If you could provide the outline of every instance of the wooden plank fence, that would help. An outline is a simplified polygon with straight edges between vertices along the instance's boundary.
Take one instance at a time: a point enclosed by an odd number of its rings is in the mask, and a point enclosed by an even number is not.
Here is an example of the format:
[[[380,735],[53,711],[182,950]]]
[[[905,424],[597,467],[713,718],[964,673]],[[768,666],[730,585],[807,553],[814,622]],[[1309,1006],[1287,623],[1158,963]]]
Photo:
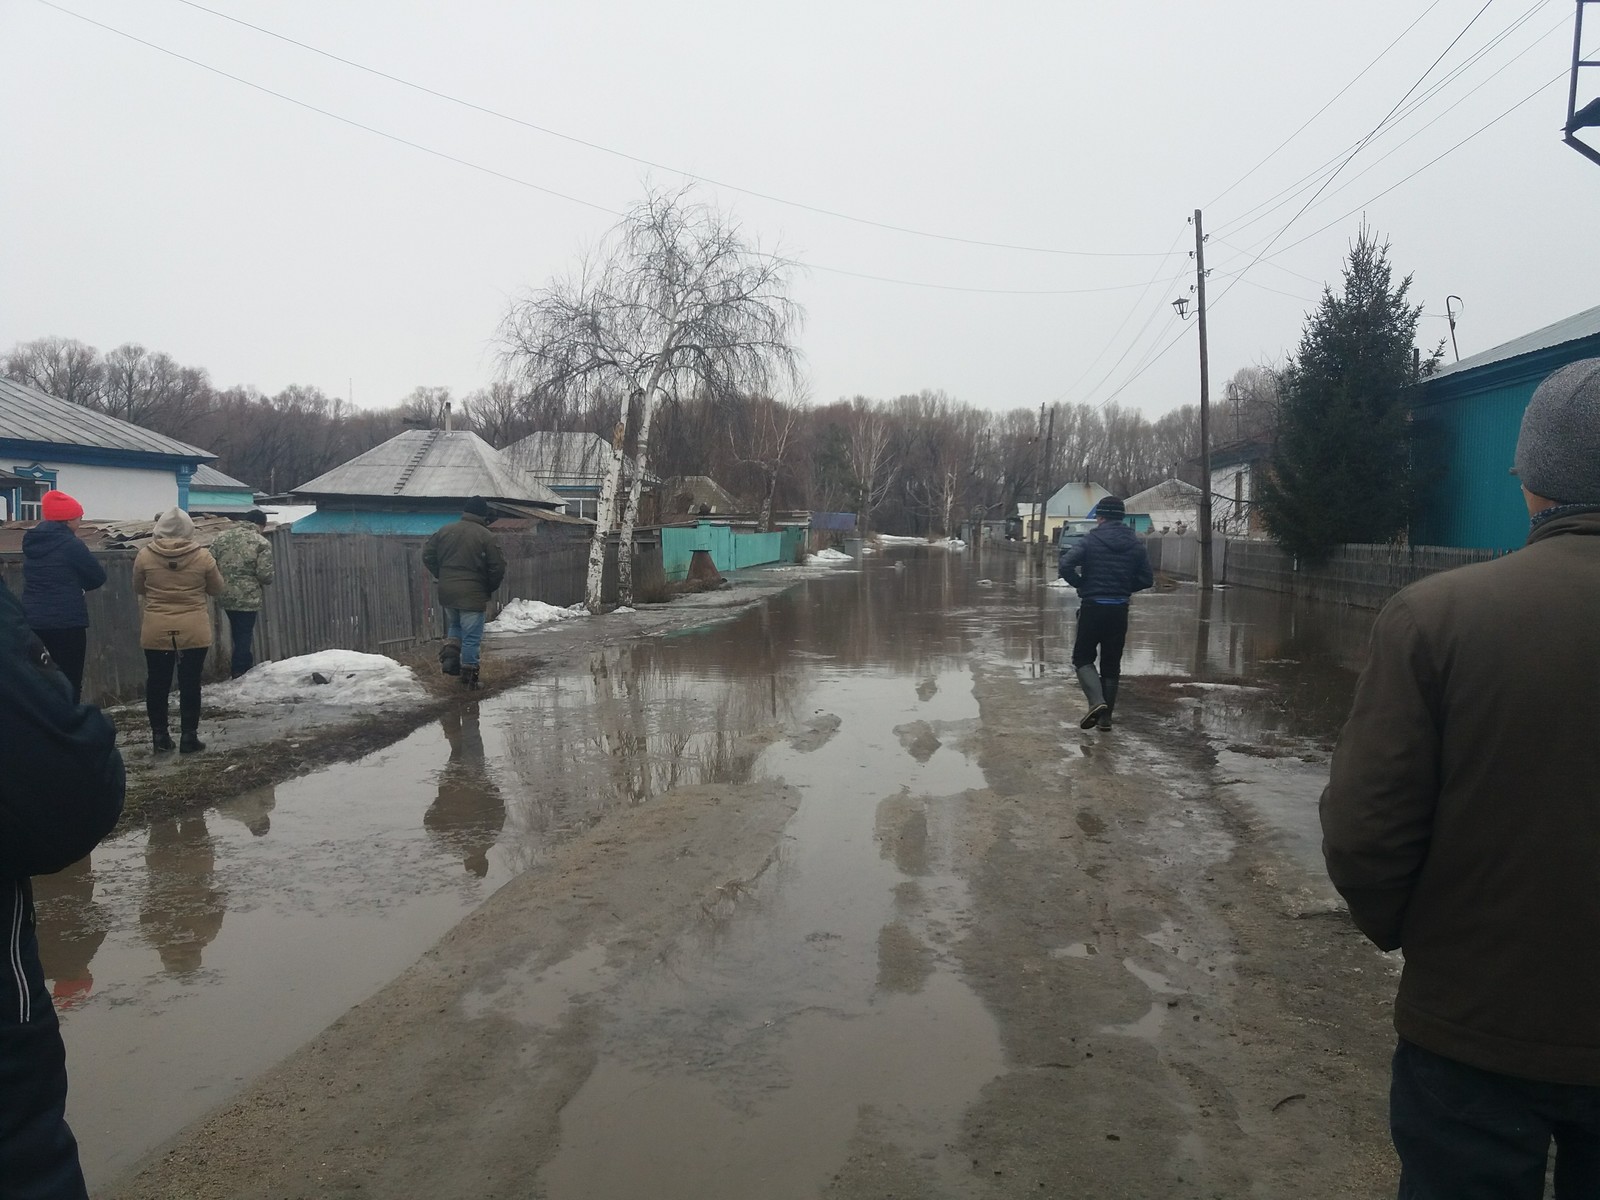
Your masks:
[[[1380,608],[1394,593],[1428,575],[1500,556],[1498,551],[1428,546],[1382,545],[1347,545],[1339,548],[1324,562],[1315,566],[1301,563],[1269,540],[1218,537],[1213,540],[1214,580],[1219,583],[1257,588],[1329,603],[1372,609]],[[1147,538],[1153,568],[1177,578],[1195,578],[1200,564],[1198,542],[1193,536],[1166,535]]]
[[[421,563],[422,538],[351,534],[295,535],[281,529],[272,534],[276,576],[257,624],[254,649],[257,660],[276,660],[333,648],[391,654],[442,637],[444,620],[433,583]],[[133,553],[123,550],[96,553],[107,569],[107,584],[89,595],[89,651],[84,683],[84,698],[97,704],[131,700],[142,695],[146,664],[139,643],[140,608],[132,587]],[[562,533],[500,534],[508,565],[506,579],[495,599],[501,606],[512,598],[535,599],[563,607],[583,600],[589,543]],[[636,543],[635,583],[641,592],[663,581],[659,542],[646,536]],[[207,676],[226,677],[232,647],[226,616],[213,601],[213,643]],[[23,589],[21,554],[0,555],[0,577],[20,596]],[[616,599],[616,538],[608,549],[603,591],[608,603]]]

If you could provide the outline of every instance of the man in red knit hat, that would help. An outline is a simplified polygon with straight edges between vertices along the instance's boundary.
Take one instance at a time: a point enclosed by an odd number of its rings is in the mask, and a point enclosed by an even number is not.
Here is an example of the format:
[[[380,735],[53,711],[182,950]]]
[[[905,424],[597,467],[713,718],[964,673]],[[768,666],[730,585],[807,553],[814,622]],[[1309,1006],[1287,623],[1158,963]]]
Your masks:
[[[24,612],[29,625],[71,683],[74,703],[80,699],[86,656],[86,636],[89,623],[85,592],[97,589],[106,582],[106,571],[76,534],[85,511],[73,497],[53,489],[42,498],[43,521],[23,535]]]

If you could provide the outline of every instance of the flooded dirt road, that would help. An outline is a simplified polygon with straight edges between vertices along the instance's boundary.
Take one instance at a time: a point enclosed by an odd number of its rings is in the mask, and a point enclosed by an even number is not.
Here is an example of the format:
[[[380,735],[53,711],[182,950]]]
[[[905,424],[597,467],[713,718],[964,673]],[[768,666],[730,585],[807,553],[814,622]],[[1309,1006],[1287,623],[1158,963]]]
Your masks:
[[[1317,610],[1256,592],[1219,592],[1205,612],[1192,587],[1139,598],[1117,730],[1082,734],[1068,663],[1073,593],[1040,585],[1014,556],[896,550],[774,595],[724,624],[581,655],[375,755],[112,842],[81,871],[40,884],[46,963],[66,1012],[74,1121],[99,1194],[130,1196],[864,1197],[869,1196],[1360,1196],[1392,1193],[1383,1115],[1390,967],[1337,917],[1315,853],[1315,802],[1371,614]]]

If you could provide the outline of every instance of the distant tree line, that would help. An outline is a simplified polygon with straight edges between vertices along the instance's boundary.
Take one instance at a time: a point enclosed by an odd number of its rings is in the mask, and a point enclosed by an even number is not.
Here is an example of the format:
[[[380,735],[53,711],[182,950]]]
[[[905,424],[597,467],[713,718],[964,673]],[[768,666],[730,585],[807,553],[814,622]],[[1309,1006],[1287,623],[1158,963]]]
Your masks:
[[[1152,421],[1133,408],[1061,404],[1045,411],[1043,430],[1039,408],[989,411],[932,390],[881,399],[857,396],[822,405],[703,389],[664,399],[650,447],[649,470],[660,478],[709,475],[756,512],[763,508],[858,512],[883,532],[943,535],[978,513],[998,519],[1069,481],[1089,480],[1125,496],[1176,474],[1197,483],[1198,413],[1188,404]],[[204,368],[181,365],[168,354],[129,343],[104,352],[71,338],[45,337],[13,346],[0,363],[5,377],[209,450],[218,456],[216,468],[263,491],[287,491],[412,427],[442,427],[444,406],[450,402],[454,428],[473,430],[498,448],[539,430],[590,431],[608,438],[617,418],[617,398],[600,392],[557,394],[504,381],[456,397],[447,387],[421,387],[388,408],[359,408],[314,386],[294,384],[270,395],[246,386],[217,388]]]

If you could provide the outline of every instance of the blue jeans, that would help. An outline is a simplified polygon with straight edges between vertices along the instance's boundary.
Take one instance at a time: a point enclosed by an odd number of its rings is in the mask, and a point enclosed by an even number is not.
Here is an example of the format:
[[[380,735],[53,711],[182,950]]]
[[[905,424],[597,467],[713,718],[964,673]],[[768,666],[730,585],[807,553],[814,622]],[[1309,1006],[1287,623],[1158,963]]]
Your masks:
[[[461,647],[461,661],[463,666],[479,666],[480,647],[485,625],[485,612],[446,608],[447,626],[446,639],[458,641]]]
[[[1460,1063],[1401,1040],[1394,1055],[1391,1094],[1391,1132],[1402,1166],[1398,1200],[1542,1200],[1551,1141],[1556,1147],[1554,1194],[1558,1200],[1579,1200],[1600,1195],[1600,1086],[1543,1083],[1494,1073]]]

